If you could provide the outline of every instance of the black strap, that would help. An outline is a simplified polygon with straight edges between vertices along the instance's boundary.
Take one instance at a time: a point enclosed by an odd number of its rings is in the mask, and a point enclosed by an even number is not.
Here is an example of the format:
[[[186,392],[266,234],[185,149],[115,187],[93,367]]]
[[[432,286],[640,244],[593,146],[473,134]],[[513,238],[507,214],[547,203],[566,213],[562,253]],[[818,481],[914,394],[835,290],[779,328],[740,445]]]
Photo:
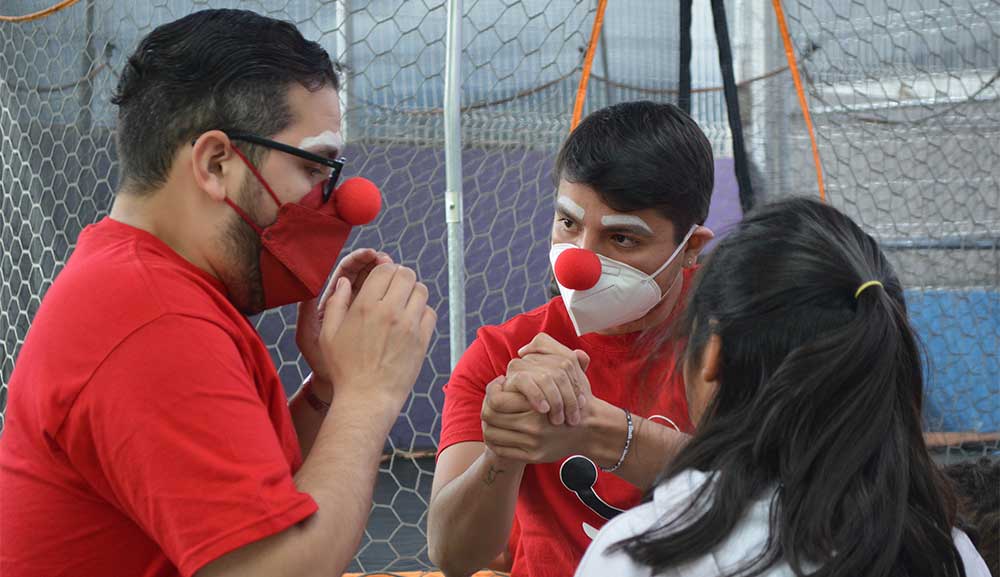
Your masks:
[[[739,187],[740,204],[744,214],[753,208],[756,200],[751,186],[749,168],[743,134],[738,95],[734,77],[732,53],[727,23],[724,0],[711,0],[712,9],[725,97],[729,122],[732,138],[736,177]]]

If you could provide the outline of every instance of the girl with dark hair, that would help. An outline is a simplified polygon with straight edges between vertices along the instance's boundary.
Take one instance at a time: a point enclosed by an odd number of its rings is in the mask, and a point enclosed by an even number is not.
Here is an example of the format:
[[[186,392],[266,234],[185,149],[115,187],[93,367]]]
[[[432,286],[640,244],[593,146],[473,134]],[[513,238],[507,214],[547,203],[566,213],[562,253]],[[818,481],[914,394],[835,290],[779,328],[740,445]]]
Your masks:
[[[819,202],[797,198],[771,205],[750,216],[719,245],[700,273],[682,325],[687,331],[684,371],[690,415],[697,432],[664,471],[642,505],[615,518],[600,531],[578,568],[577,576],[802,576],[989,576],[984,562],[955,527],[955,500],[926,449],[921,428],[923,378],[918,341],[908,320],[901,285],[877,243],[841,212]]]

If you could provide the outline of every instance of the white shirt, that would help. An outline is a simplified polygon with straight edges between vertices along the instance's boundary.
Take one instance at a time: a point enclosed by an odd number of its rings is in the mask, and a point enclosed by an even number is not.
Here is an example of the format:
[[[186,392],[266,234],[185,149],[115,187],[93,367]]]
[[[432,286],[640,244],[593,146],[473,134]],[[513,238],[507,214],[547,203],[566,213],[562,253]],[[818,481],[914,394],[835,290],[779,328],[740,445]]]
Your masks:
[[[667,519],[671,519],[688,505],[696,492],[709,478],[708,474],[698,471],[685,471],[654,491],[653,500],[623,513],[605,524],[587,550],[576,572],[576,577],[654,577],[651,569],[636,563],[621,550],[607,555],[608,548],[619,541],[638,535]],[[715,577],[756,557],[765,547],[769,530],[770,498],[764,498],[751,506],[730,535],[709,554],[680,566],[673,567],[656,577]],[[991,577],[984,561],[964,532],[954,529],[953,537],[965,567],[967,577]],[[787,563],[780,561],[768,570],[765,577],[795,577]]]

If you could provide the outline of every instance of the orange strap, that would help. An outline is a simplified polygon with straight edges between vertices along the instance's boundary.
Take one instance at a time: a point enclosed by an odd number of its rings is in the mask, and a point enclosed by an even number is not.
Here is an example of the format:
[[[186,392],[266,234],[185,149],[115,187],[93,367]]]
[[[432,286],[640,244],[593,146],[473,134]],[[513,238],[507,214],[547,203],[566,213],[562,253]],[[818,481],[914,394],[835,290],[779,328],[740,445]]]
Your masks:
[[[581,77],[577,92],[570,129],[572,131],[580,122],[586,97],[588,83],[590,78],[592,65],[603,24],[604,14],[607,3],[607,0],[599,0],[589,44],[585,58]]]
[[[811,142],[817,176],[820,199],[825,202],[826,198],[821,164],[811,116],[799,73],[793,45],[788,30],[786,20],[780,0],[772,0],[779,29],[782,36],[789,68],[792,74],[798,97]]]
[[[55,5],[45,9],[36,12],[21,16],[4,16],[0,15],[0,22],[10,22],[14,23],[34,21],[43,18],[70,6],[78,2],[80,0],[63,0]]]

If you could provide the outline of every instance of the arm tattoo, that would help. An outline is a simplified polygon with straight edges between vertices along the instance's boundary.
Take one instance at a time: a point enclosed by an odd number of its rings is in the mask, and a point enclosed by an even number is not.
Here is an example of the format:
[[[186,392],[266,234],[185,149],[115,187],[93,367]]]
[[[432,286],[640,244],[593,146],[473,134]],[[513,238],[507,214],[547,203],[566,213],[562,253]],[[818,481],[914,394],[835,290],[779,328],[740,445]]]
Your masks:
[[[493,485],[497,477],[506,470],[502,469],[496,469],[494,465],[490,465],[489,471],[487,471],[484,477],[483,481],[484,485],[489,486]]]

